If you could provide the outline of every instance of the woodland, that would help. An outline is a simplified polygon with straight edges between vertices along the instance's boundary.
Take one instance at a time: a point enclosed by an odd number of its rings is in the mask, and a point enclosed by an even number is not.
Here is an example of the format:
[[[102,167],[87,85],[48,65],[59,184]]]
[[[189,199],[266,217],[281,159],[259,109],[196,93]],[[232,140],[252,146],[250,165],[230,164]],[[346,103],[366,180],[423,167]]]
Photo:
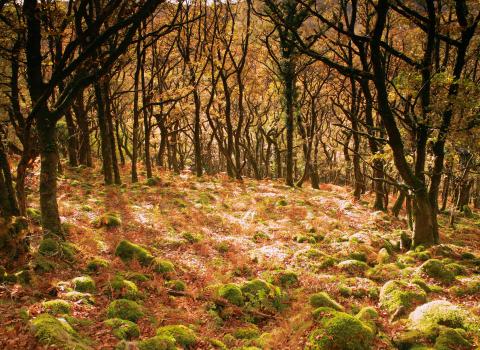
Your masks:
[[[222,349],[248,350],[273,349],[338,350],[396,349],[405,350],[471,350],[480,348],[480,2],[473,0],[0,0],[0,349],[129,350]]]

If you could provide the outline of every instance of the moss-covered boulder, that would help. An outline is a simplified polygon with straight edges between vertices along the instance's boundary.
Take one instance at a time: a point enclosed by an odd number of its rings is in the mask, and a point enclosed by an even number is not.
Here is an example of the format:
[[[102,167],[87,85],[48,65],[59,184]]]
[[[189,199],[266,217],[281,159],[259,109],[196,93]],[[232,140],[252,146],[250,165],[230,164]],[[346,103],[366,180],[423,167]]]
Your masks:
[[[119,257],[123,262],[129,262],[133,260],[137,260],[143,266],[147,266],[151,264],[154,259],[153,255],[146,249],[142,247],[127,240],[122,240],[117,246],[115,251],[115,255]]]
[[[112,291],[114,292],[115,296],[120,297],[125,299],[136,300],[142,298],[142,295],[139,290],[136,284],[132,281],[126,280],[120,275],[116,275],[109,283]]]
[[[62,295],[62,297],[66,300],[77,302],[82,302],[88,304],[94,304],[95,300],[91,294],[89,293],[80,292],[76,291],[69,291]]]
[[[259,337],[261,333],[257,327],[253,325],[250,326],[237,328],[233,333],[233,336],[237,339],[254,339]]]
[[[283,270],[285,271],[278,271],[274,273],[272,280],[273,283],[282,287],[287,288],[298,286],[299,282],[298,274],[293,271]]]
[[[451,283],[455,280],[455,275],[441,260],[435,259],[429,259],[422,264],[419,268],[420,272],[424,273],[427,276],[446,284]]]
[[[42,305],[46,312],[56,315],[65,314],[67,314],[71,313],[72,307],[71,303],[67,301],[60,299],[54,299],[56,300],[51,300],[43,302]]]
[[[66,260],[71,261],[75,260],[76,250],[74,246],[70,243],[51,238],[46,238],[41,241],[39,246],[38,251],[41,255],[48,257],[54,257]]]
[[[339,269],[349,274],[354,275],[362,275],[366,272],[365,271],[369,269],[369,267],[365,262],[358,260],[352,259],[348,259],[350,260],[345,260],[339,263],[337,266]]]
[[[195,332],[191,329],[183,325],[169,325],[162,327],[158,328],[156,332],[157,336],[169,336],[174,338],[177,345],[181,346],[185,349],[189,349],[194,347],[198,340]]]
[[[283,306],[284,296],[280,288],[260,279],[254,279],[246,282],[241,286],[241,290],[245,299],[245,300],[249,307],[258,308],[266,310],[270,312],[274,312],[280,310]]]
[[[160,274],[168,274],[174,272],[175,270],[174,264],[169,260],[157,258],[155,258],[152,263],[153,270],[157,273]]]
[[[377,255],[377,262],[381,264],[388,263],[392,261],[392,256],[386,248],[381,248]]]
[[[47,346],[55,346],[62,349],[71,350],[90,350],[91,348],[84,339],[78,335],[76,331],[63,319],[58,319],[48,314],[40,314],[30,322],[31,329],[38,341]]]
[[[139,337],[140,331],[138,325],[131,321],[125,320],[118,318],[112,318],[105,321],[104,322],[106,326],[112,328],[112,332],[114,336],[120,339],[130,340]]]
[[[177,350],[175,338],[168,336],[155,336],[138,342],[137,341],[136,345],[139,350]],[[125,348],[126,350],[131,348]]]
[[[368,307],[363,307],[357,314],[355,317],[370,327],[375,334],[377,331],[377,321],[379,317],[379,316],[378,312],[372,307],[370,307],[366,306]]]
[[[232,304],[238,306],[243,306],[244,304],[244,298],[242,290],[237,285],[233,284],[227,284],[220,286],[218,290],[218,294],[220,297],[225,299]]]
[[[134,301],[125,299],[117,299],[119,300],[112,301],[107,308],[106,314],[110,318],[118,318],[131,321],[136,323],[144,314],[141,306]]]
[[[103,227],[112,228],[116,227],[121,226],[122,222],[118,214],[114,213],[106,213],[96,218],[92,223],[94,227],[98,228]]]
[[[379,302],[380,300],[380,306],[386,310],[391,314],[402,308],[406,311],[418,304],[426,301],[427,294],[423,289],[416,284],[412,284],[398,280],[392,280],[384,284],[380,291]]]
[[[437,350],[469,350],[474,348],[472,343],[465,338],[469,338],[468,337],[465,331],[461,329],[442,328],[439,333],[438,337],[436,339],[434,348]]]
[[[319,292],[314,294],[310,296],[310,305],[315,308],[322,307],[328,307],[338,311],[344,311],[344,307],[331,298],[327,293],[323,292]]]
[[[412,328],[424,332],[429,332],[434,328],[440,325],[452,328],[460,328],[465,330],[479,332],[478,318],[470,312],[445,300],[435,300],[417,307],[409,316],[409,320]]]
[[[96,287],[95,282],[90,276],[82,276],[72,279],[72,285],[75,291],[89,293],[93,293],[96,291]]]
[[[180,291],[178,292],[185,291],[187,287],[187,286],[185,282],[181,280],[171,280],[165,282],[166,287],[174,291]]]
[[[87,263],[87,270],[91,272],[97,272],[104,268],[108,267],[110,264],[111,263],[107,260],[102,258],[97,257],[92,259]]]
[[[400,269],[397,264],[393,263],[386,264],[379,264],[370,269],[366,271],[365,276],[375,281],[383,282],[400,277],[401,273]]]
[[[459,284],[454,286],[450,288],[450,291],[454,293],[455,295],[460,296],[471,295],[480,294],[480,278],[478,277],[474,277],[470,278],[463,278],[459,280]]]
[[[319,327],[312,331],[309,336],[304,350],[366,350],[370,349],[374,338],[374,331],[366,324],[359,319],[343,312],[336,311],[326,308],[319,308],[322,310],[315,315],[319,323]]]

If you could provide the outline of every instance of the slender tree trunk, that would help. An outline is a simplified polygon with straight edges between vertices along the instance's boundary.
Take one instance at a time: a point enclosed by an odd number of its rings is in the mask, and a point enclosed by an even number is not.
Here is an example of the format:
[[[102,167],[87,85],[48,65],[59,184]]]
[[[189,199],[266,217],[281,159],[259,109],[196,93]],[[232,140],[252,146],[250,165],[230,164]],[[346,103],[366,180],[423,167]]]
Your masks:
[[[102,91],[103,90],[100,85],[100,82],[96,82],[94,85],[95,95],[97,104],[98,126],[99,124],[100,134],[101,151],[103,162],[103,171],[105,184],[109,185],[113,183],[113,175],[111,143],[109,139],[109,135],[107,118],[106,114],[104,97]]]
[[[73,107],[77,123],[79,130],[79,163],[86,166],[91,167],[93,166],[93,162],[91,152],[89,127],[87,113],[85,109],[83,91],[77,95],[77,96],[74,102]]]

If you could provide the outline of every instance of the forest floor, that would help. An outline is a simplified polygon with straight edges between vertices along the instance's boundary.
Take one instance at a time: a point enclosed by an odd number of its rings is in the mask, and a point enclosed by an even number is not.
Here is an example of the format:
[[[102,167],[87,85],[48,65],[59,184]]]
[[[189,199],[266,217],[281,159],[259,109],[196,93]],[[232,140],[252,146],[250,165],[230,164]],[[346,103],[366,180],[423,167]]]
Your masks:
[[[194,349],[305,349],[393,349],[401,347],[399,337],[413,327],[411,313],[419,305],[438,300],[448,300],[472,320],[480,316],[480,215],[458,218],[455,230],[447,227],[448,215],[440,215],[442,245],[422,251],[408,252],[398,247],[401,230],[406,228],[406,220],[371,210],[367,201],[355,202],[348,188],[323,184],[320,190],[288,188],[279,181],[232,181],[224,176],[198,178],[188,173],[177,175],[161,171],[155,181],[130,184],[126,171],[123,186],[105,186],[98,170],[76,168],[67,170],[59,180],[58,199],[63,223],[75,253],[75,257],[41,254],[38,250],[41,234],[36,210],[29,210],[33,231],[30,237],[32,250],[28,258],[32,271],[29,283],[0,283],[0,349],[47,349],[45,342],[56,343],[59,348],[96,349],[113,349],[120,341],[104,320],[115,314],[108,305],[117,298],[134,299],[142,311],[137,321],[140,340],[152,338],[159,327],[170,325],[185,325],[194,332],[193,339],[176,339],[178,345]],[[366,307],[373,307],[377,313],[371,320],[361,319],[375,335],[362,347],[353,345],[314,347],[309,333],[323,325],[311,313],[318,306],[330,306],[353,316]],[[441,326],[464,329],[460,334],[468,341],[457,347],[440,347],[438,333],[434,337],[417,335],[413,342],[437,349],[460,349],[478,346],[478,332],[467,325],[463,319],[453,326],[446,320],[436,322]],[[171,261],[174,268],[157,269],[151,264],[142,264],[138,254],[129,260],[116,256],[116,247],[123,240],[142,246],[155,257]],[[31,322],[42,313],[56,314],[68,330],[56,340],[50,335],[40,334]],[[123,342],[123,348],[168,349],[168,344],[149,348],[143,342],[135,343],[136,334],[132,330],[132,342]],[[247,294],[249,280],[259,284],[258,279],[266,282],[261,293]],[[388,295],[388,288],[381,289],[390,280],[401,281],[393,288],[404,296]],[[311,294],[325,291],[337,304],[329,300],[310,300]],[[90,276],[96,284],[83,286],[75,277]],[[233,297],[238,285],[245,296],[239,301]],[[28,203],[38,203],[38,194],[32,190]],[[36,189],[35,176],[29,182],[30,188]],[[225,293],[225,285],[232,287],[233,293]]]

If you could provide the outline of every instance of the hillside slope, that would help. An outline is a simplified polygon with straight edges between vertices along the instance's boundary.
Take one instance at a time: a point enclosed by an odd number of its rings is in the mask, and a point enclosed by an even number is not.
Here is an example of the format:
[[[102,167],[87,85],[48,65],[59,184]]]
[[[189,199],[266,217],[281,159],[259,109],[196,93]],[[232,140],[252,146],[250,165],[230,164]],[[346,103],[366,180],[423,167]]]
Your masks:
[[[323,184],[321,190],[288,188],[279,182],[246,180],[241,183],[218,177],[196,178],[188,173],[177,175],[166,172],[147,182],[117,186],[105,187],[98,172],[80,168],[67,170],[59,185],[60,210],[70,245],[59,247],[55,240],[41,241],[37,210],[29,209],[30,219],[35,230],[31,238],[35,250],[29,258],[31,271],[29,283],[3,283],[0,292],[0,349],[41,349],[50,343],[59,348],[94,349],[132,348],[149,349],[169,349],[178,346],[194,349],[226,348],[231,349],[407,349],[419,344],[436,349],[467,349],[479,346],[477,318],[480,314],[480,219],[474,212],[470,218],[461,218],[455,230],[442,228],[442,245],[426,250],[406,251],[399,248],[400,233],[407,223],[381,212],[372,211],[366,202],[355,203],[347,188]],[[135,323],[120,321],[103,322],[112,318],[129,319]],[[170,324],[190,327],[166,328]],[[33,193],[30,202],[37,203]]]

